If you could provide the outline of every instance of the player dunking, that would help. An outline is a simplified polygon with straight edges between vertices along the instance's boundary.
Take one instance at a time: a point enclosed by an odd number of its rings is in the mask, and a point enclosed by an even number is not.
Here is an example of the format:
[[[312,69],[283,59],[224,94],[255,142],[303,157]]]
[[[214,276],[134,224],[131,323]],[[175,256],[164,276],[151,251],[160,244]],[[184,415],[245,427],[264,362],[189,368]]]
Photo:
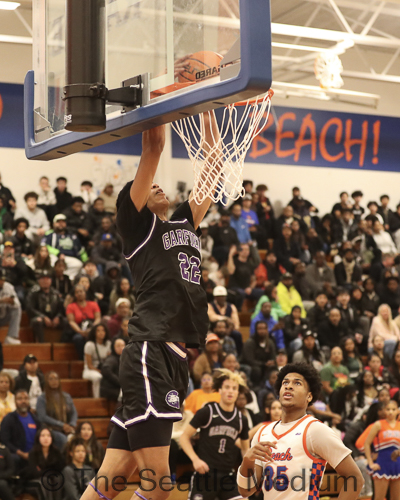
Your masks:
[[[122,406],[112,418],[115,425],[110,436],[105,458],[97,476],[88,487],[82,498],[86,500],[115,497],[121,489],[112,487],[113,477],[122,476],[127,480],[138,467],[143,483],[133,496],[133,500],[164,500],[170,495],[165,483],[165,476],[169,476],[168,458],[173,422],[181,419],[180,407],[184,401],[188,384],[187,352],[185,348],[204,345],[208,322],[206,294],[201,286],[199,226],[212,201],[208,198],[199,206],[191,198],[176,209],[169,222],[166,216],[169,203],[162,189],[153,182],[165,141],[165,127],[161,126],[142,133],[142,154],[135,180],[128,183],[120,192],[117,201],[117,227],[123,241],[123,252],[130,267],[137,292],[137,300],[134,313],[129,323],[130,341],[122,353],[120,365],[120,381],[123,393]],[[218,136],[214,112],[204,114],[204,124],[207,144],[211,145]]]
[[[347,479],[344,483],[339,495],[339,500],[356,500],[364,482],[360,471],[351,456],[351,452],[334,432],[312,416],[306,414],[307,409],[318,397],[321,387],[320,379],[317,371],[312,366],[304,364],[288,364],[280,372],[275,386],[282,406],[282,419],[278,422],[273,422],[261,428],[253,438],[251,448],[246,454],[238,471],[237,480],[240,493],[246,498],[262,487],[265,500],[317,500],[319,496],[319,488],[327,461],[339,475]]]
[[[248,430],[248,420],[235,406],[239,393],[245,390],[244,380],[238,375],[226,369],[216,370],[213,385],[214,390],[219,392],[221,396],[220,402],[207,403],[204,407],[198,410],[180,438],[180,443],[182,448],[192,461],[195,471],[192,477],[189,500],[199,499],[206,500],[232,500],[241,498],[237,489],[234,472],[237,458],[237,448],[235,442],[239,437],[242,453],[246,453],[249,447]],[[200,437],[197,448],[197,454],[194,450],[190,439],[200,427]]]

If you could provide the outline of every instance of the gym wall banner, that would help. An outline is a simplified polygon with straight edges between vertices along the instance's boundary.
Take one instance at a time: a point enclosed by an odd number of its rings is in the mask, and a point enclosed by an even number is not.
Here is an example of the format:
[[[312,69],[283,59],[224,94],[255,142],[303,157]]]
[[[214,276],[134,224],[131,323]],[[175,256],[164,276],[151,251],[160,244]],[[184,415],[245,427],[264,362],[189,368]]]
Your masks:
[[[399,142],[400,118],[344,113],[296,108],[274,107],[274,113],[270,114],[268,124],[261,134],[255,138],[246,158],[246,162],[323,167],[394,171],[399,171]],[[15,84],[0,84],[0,147],[17,148],[24,148],[23,105],[23,86]],[[130,137],[87,151],[123,155],[141,155],[141,135]],[[172,138],[172,157],[187,159],[187,152],[180,138],[173,131]],[[216,114],[223,113],[221,109]]]
[[[246,162],[291,165],[389,171],[400,171],[399,156],[399,142],[400,118],[345,113],[273,106],[274,113],[270,113],[269,120],[266,127],[253,141],[246,158]],[[172,155],[177,158],[187,158],[187,153],[180,139],[174,132],[173,136]]]
[[[23,103],[23,85],[0,83],[0,147],[9,148],[24,148],[24,126]],[[85,151],[89,153],[93,152],[124,155],[135,155],[137,156],[141,154],[141,135],[137,135],[129,138],[123,139],[95,148]]]

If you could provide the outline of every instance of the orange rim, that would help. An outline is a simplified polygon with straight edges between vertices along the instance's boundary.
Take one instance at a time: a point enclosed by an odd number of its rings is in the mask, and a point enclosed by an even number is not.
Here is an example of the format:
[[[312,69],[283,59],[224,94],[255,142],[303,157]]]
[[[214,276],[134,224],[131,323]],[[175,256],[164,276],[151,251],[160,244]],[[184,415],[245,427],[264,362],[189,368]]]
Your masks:
[[[260,99],[258,95],[256,98],[253,98],[245,101],[241,101],[231,104],[231,106],[241,106],[252,105],[258,103],[259,103],[264,99]],[[269,89],[267,93],[267,98],[272,99],[274,92],[272,89]]]

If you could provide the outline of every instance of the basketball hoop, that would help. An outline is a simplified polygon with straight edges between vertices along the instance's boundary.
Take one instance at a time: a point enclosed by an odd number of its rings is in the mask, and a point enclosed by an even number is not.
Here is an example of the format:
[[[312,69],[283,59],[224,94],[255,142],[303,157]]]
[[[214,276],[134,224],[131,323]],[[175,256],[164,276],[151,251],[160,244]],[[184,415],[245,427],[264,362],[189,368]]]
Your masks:
[[[254,138],[262,132],[268,121],[273,92],[271,88],[267,93],[252,99],[227,105],[218,124],[219,137],[215,137],[211,130],[213,146],[206,141],[204,119],[203,115],[199,115],[199,121],[193,116],[185,117],[171,125],[184,143],[194,170],[194,187],[191,194],[195,202],[199,205],[209,197],[215,203],[220,202],[224,205],[228,204],[229,200],[236,200],[244,195],[243,182],[243,168],[246,154]],[[237,109],[241,107],[241,113]]]

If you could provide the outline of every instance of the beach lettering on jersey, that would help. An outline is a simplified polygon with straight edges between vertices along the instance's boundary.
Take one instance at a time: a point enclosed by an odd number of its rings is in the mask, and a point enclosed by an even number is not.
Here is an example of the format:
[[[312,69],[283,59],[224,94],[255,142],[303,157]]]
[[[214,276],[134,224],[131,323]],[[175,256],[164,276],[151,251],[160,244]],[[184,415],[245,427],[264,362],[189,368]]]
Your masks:
[[[272,453],[271,456],[273,460],[278,461],[289,461],[293,459],[293,457],[291,453],[291,448],[289,448],[285,451],[287,452],[277,453]]]
[[[176,246],[189,245],[194,248],[200,251],[200,241],[199,237],[192,232],[186,229],[174,229],[176,230],[171,230],[163,234],[162,238],[163,242],[164,249],[168,250]]]

